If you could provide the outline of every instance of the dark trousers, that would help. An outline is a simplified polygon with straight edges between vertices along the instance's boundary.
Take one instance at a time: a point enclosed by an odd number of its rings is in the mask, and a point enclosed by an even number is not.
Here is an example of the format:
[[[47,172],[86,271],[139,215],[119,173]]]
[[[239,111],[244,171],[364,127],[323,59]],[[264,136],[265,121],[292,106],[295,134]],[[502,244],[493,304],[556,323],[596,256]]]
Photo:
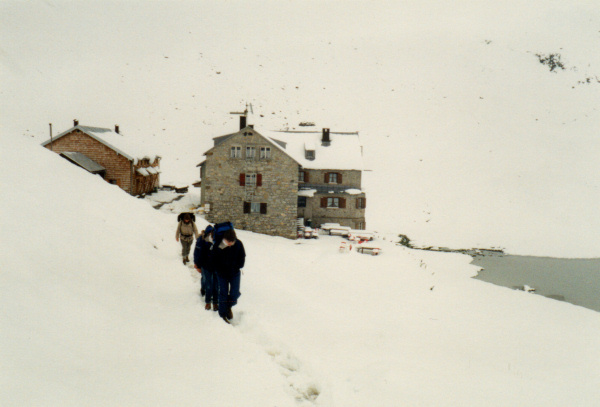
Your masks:
[[[221,275],[218,275],[218,283],[219,289],[218,296],[219,314],[222,318],[226,316],[230,308],[237,304],[237,299],[241,296],[240,289],[241,272],[237,272],[234,276],[229,277],[225,277]]]
[[[206,304],[217,304],[218,300],[218,293],[219,289],[216,271],[210,270],[211,269],[202,268],[202,286],[205,291],[205,300]]]

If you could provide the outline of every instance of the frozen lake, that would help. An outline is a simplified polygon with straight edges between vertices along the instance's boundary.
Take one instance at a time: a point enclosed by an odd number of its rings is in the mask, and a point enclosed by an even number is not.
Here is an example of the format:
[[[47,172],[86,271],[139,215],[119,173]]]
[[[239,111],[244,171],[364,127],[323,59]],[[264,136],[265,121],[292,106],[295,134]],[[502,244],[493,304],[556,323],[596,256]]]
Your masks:
[[[511,288],[521,288],[525,285],[535,288],[536,293],[551,298],[564,301],[600,312],[600,258],[588,259],[570,259],[486,253],[485,255],[475,255],[472,263],[483,268],[475,278],[484,281]]]

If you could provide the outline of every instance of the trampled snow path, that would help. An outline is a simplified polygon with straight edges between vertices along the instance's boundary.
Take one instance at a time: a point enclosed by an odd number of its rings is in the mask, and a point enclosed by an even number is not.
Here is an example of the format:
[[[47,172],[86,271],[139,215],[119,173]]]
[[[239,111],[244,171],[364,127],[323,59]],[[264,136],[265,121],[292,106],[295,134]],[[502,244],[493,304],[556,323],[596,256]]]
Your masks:
[[[241,333],[249,341],[261,347],[271,357],[273,362],[277,365],[281,374],[285,377],[289,387],[285,389],[288,394],[295,399],[299,406],[312,406],[317,405],[317,400],[322,390],[321,386],[311,373],[311,369],[293,353],[285,343],[276,340],[267,333],[268,330],[258,316],[253,312],[233,308],[233,319],[230,324]],[[191,267],[187,267],[190,271],[192,280],[197,286],[199,292],[200,282],[200,274]],[[200,305],[204,305],[204,298],[199,295]],[[210,311],[216,318],[217,312]]]

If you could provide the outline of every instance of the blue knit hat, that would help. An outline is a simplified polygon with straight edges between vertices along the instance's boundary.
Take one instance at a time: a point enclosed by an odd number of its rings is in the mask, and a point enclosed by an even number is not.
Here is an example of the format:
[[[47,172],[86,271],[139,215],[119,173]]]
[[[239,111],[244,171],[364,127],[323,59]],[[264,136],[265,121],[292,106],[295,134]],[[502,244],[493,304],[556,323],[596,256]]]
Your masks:
[[[204,232],[205,236],[209,235],[213,230],[214,229],[212,225],[209,224],[206,228]]]

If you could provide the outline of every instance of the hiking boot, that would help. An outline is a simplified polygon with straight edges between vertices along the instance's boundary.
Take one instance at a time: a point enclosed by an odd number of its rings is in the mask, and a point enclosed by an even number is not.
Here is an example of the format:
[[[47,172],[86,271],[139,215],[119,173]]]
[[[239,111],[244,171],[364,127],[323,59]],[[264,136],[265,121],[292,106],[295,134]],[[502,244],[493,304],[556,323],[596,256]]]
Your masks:
[[[183,259],[183,263],[184,265],[188,263],[189,261],[189,260],[187,257]]]
[[[213,307],[213,311],[218,311],[219,307],[218,308],[218,304],[213,304],[212,307]]]
[[[231,308],[229,308],[229,310],[227,312],[227,319],[233,319],[233,316]]]
[[[211,304],[209,303],[208,302],[205,306],[205,310],[210,310],[211,308]]]

